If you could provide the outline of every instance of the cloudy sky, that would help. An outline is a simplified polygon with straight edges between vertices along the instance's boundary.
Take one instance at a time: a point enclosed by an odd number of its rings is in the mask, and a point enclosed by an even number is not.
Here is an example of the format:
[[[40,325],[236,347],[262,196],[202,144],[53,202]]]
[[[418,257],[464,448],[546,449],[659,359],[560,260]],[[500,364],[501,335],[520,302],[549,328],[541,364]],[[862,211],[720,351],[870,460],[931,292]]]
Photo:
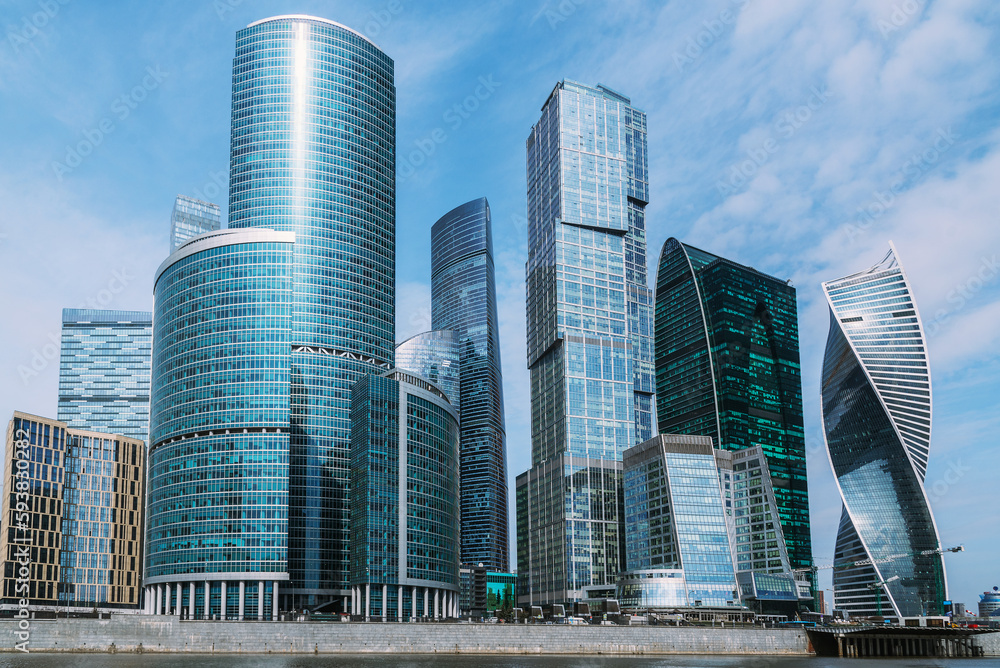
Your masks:
[[[506,391],[510,482],[530,464],[529,394],[525,364],[524,269],[526,254],[524,141],[552,87],[563,78],[615,88],[648,113],[651,201],[648,209],[650,278],[661,245],[670,236],[794,282],[798,290],[814,548],[818,563],[831,563],[840,504],[819,429],[819,374],[828,321],[819,283],[871,266],[894,240],[913,286],[928,335],[934,383],[934,432],[928,485],[943,543],[968,549],[946,558],[952,598],[973,607],[979,593],[999,583],[997,495],[1000,370],[1000,127],[1000,9],[993,0],[704,0],[696,2],[561,0],[508,2],[181,0],[164,3],[61,0],[0,0],[0,314],[0,414],[20,410],[55,416],[58,368],[56,347],[63,306],[150,309],[152,274],[167,252],[172,199],[179,192],[226,204],[231,68],[235,32],[251,21],[282,13],[310,13],[338,21],[367,34],[395,60],[398,92],[398,341],[429,327],[429,230],[435,219],[458,204],[485,194],[493,207]],[[472,112],[453,111],[480,91]]]

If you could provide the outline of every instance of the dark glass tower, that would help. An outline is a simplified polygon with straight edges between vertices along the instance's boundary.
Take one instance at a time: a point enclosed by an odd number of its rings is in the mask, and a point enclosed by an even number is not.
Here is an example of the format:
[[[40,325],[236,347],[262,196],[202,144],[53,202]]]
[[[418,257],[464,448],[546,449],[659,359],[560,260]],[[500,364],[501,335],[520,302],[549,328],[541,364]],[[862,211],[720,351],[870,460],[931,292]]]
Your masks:
[[[432,226],[432,325],[435,330],[447,329],[454,332],[459,344],[461,435],[460,441],[462,562],[504,572],[508,570],[508,515],[504,407],[490,209],[485,197],[461,205],[443,216]]]
[[[663,246],[658,266],[655,315],[655,351],[658,429],[661,434],[694,434],[710,436],[720,449],[735,451],[759,445],[765,454],[792,569],[811,569],[812,561],[795,289],[788,282],[684,244],[671,237]],[[765,570],[782,569],[777,548],[772,563],[762,564]]]
[[[284,609],[312,607],[334,600],[345,605],[348,594],[350,388],[363,375],[381,372],[391,366],[394,348],[395,266],[395,94],[393,61],[363,35],[336,23],[310,16],[278,16],[253,23],[238,33],[233,71],[229,228],[263,227],[295,233],[292,322],[288,545],[289,596],[281,601]]]
[[[868,565],[834,569],[835,608],[856,615],[914,616],[943,614],[942,603],[948,598],[939,538],[924,487],[931,435],[931,383],[923,327],[905,274],[892,247],[884,259],[870,269],[823,284],[831,311],[829,335],[824,360],[822,383],[823,417],[827,448],[844,504],[836,545],[835,565],[868,560]]]
[[[528,257],[526,269],[528,362],[532,397],[532,468],[517,477],[518,598],[522,605],[567,602],[587,597],[589,587],[612,588],[623,566],[622,452],[652,436],[653,388],[651,295],[646,274],[645,208],[648,201],[646,116],[624,96],[603,86],[591,87],[567,80],[556,84],[527,140]]]

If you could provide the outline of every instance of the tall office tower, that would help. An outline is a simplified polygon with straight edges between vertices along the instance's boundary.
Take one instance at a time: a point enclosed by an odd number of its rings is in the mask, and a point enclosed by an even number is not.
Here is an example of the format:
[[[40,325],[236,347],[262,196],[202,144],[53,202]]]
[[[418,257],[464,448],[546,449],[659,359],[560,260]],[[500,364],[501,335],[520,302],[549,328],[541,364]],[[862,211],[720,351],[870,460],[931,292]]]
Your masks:
[[[160,267],[154,280],[155,307],[148,510],[145,576],[147,614],[184,614],[193,618],[277,619],[279,594],[289,578],[288,555],[290,433],[295,428],[290,419],[292,360],[292,280],[295,234],[262,229],[210,232],[176,250]]]
[[[624,518],[626,541],[627,568],[620,586],[630,607],[640,600],[650,607],[689,606],[701,605],[714,607],[739,605],[729,530],[714,449],[710,437],[662,434],[624,452]],[[644,587],[634,580],[650,580]]]
[[[291,578],[283,608],[312,608],[348,596],[350,389],[361,376],[386,370],[392,365],[395,340],[395,94],[393,61],[362,34],[325,19],[296,15],[267,18],[238,32],[233,72],[229,223],[231,229],[261,227],[295,233],[291,351],[291,447],[289,464],[288,571]]]
[[[446,214],[432,226],[432,326],[436,329],[449,329],[455,332],[460,350],[461,476],[462,562],[499,571],[507,571],[509,559],[507,480],[504,407],[490,207],[485,197],[465,203]]]
[[[150,374],[152,335],[152,313],[145,312],[81,309],[63,309],[57,418],[73,428],[117,434],[146,441],[149,435]]]
[[[565,80],[553,89],[527,141],[528,226],[527,297],[527,339],[532,398],[532,468],[517,478],[517,527],[519,599],[523,604],[572,601],[585,597],[585,588],[612,585],[624,564],[621,505],[622,452],[652,436],[653,394],[651,292],[646,286],[645,207],[648,200],[645,114],[631,106],[629,99],[603,86],[593,88]]]
[[[3,579],[0,611],[17,612],[26,598],[29,611],[106,612],[137,609],[140,603],[145,489],[145,442],[112,434],[68,428],[65,422],[16,412],[8,425],[5,445],[2,514],[4,529],[0,534],[0,569]]]
[[[461,398],[460,355],[460,346],[457,334],[452,330],[433,330],[416,335],[397,345],[395,351],[395,366],[399,369],[409,371],[436,384],[446,395],[454,408],[459,411]]]
[[[792,569],[810,569],[812,561],[795,288],[787,282],[671,239],[664,244],[659,261],[656,294],[655,349],[658,428],[660,432],[709,435],[721,450],[737,451],[759,445],[765,454]],[[768,535],[752,533],[751,543],[768,543]]]
[[[416,617],[449,618],[458,617],[460,533],[459,487],[459,415],[440,388],[407,371],[395,370],[379,375],[368,375],[357,382],[352,391],[351,503],[350,579],[354,614],[398,621]]]
[[[170,246],[171,252],[175,251],[188,240],[207,232],[218,231],[221,227],[221,213],[218,205],[182,195],[177,195],[171,217],[171,233]]]
[[[844,505],[836,546],[835,564],[870,559],[870,565],[833,570],[835,608],[856,615],[884,614],[898,618],[942,614],[942,603],[948,598],[939,538],[923,484],[927,468],[931,431],[931,380],[922,325],[905,272],[892,245],[887,255],[870,269],[822,284],[832,313],[822,375],[823,424],[829,454]]]

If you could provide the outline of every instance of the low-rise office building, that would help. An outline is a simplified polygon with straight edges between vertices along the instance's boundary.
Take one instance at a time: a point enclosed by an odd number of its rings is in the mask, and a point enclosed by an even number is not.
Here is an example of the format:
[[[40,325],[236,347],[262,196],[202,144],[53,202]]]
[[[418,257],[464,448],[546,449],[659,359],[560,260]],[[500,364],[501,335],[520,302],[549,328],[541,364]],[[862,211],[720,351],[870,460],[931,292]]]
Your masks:
[[[141,440],[116,435],[69,428],[64,422],[15,411],[6,433],[0,545],[3,579],[0,613],[10,613],[26,607],[35,612],[76,612],[137,610],[140,604],[140,577],[142,563],[145,483],[145,443]]]
[[[393,370],[380,375],[366,375],[352,389],[350,577],[352,615],[393,620],[458,617],[459,609],[460,516],[459,511],[459,423],[458,414],[440,387],[407,371]]]

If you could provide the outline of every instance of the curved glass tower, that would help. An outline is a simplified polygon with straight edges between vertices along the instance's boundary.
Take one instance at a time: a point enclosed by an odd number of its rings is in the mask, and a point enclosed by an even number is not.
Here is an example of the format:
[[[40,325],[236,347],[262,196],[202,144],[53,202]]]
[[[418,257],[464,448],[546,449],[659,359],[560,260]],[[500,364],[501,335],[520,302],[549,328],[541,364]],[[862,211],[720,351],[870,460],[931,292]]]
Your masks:
[[[508,570],[508,515],[504,408],[490,208],[485,197],[465,203],[446,214],[432,226],[432,326],[436,329],[449,329],[455,332],[460,345],[461,475],[462,562],[504,572]]]
[[[711,437],[720,449],[735,452],[759,446],[764,452],[773,487],[781,528],[778,536],[755,522],[763,531],[750,530],[745,565],[759,572],[787,572],[789,565],[794,569],[811,569],[812,561],[796,298],[796,290],[786,281],[669,238],[663,246],[659,260],[655,304],[655,338],[656,400],[658,429],[661,434],[697,434]],[[784,560],[777,542],[783,534],[789,559]]]
[[[433,330],[416,335],[397,345],[395,352],[396,368],[409,371],[436,384],[445,394],[454,408],[458,410],[460,406],[460,345],[458,335],[452,330]]]
[[[348,591],[350,388],[361,376],[390,368],[394,350],[395,269],[395,94],[393,61],[366,37],[337,23],[313,17],[296,15],[274,17],[253,23],[238,33],[233,70],[229,228],[265,227],[295,233],[292,312],[288,551],[291,596],[281,602],[286,609],[312,607],[331,601],[346,605]]]
[[[262,229],[212,232],[185,243],[161,265],[154,283],[155,300],[145,586],[148,613],[185,613],[193,617],[236,615],[252,619],[276,618],[275,595],[288,577],[289,398],[290,394],[293,234]]]
[[[822,375],[823,422],[827,446],[844,505],[837,541],[835,563],[865,561],[869,563],[834,571],[835,607],[856,616],[880,614],[898,617],[942,614],[942,603],[947,597],[944,565],[937,531],[923,486],[928,460],[931,429],[931,384],[923,330],[906,276],[893,246],[883,260],[869,269],[822,285],[832,313]]]

